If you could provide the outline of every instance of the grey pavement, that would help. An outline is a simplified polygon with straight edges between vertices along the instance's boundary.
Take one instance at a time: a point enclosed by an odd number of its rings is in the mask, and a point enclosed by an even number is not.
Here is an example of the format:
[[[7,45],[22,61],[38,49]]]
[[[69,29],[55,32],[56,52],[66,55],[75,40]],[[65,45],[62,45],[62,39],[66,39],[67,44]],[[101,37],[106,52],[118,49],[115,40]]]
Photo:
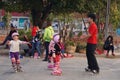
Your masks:
[[[22,60],[21,58],[21,64],[23,68],[24,72],[16,73],[14,73],[11,67],[10,58],[9,60],[8,56],[0,56],[0,80],[119,80],[120,78],[120,59],[118,58],[113,58],[97,57],[97,58],[100,68],[100,73],[96,75],[93,75],[93,74],[89,72],[85,72],[84,69],[87,65],[86,57],[81,57],[65,58],[61,60],[61,67],[63,71],[63,72],[62,76],[54,76],[50,74],[51,72],[51,70],[48,70],[47,67],[47,62],[43,62],[42,59],[33,59],[26,57],[25,56]]]

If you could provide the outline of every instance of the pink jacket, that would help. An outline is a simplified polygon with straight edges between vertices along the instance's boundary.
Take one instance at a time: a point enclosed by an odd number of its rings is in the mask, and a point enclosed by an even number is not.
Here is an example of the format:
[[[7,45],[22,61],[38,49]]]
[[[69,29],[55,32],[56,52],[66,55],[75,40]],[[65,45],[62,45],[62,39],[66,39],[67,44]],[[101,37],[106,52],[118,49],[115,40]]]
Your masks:
[[[49,46],[49,54],[52,50],[54,52],[55,49],[54,48],[55,42],[52,40],[51,39]]]

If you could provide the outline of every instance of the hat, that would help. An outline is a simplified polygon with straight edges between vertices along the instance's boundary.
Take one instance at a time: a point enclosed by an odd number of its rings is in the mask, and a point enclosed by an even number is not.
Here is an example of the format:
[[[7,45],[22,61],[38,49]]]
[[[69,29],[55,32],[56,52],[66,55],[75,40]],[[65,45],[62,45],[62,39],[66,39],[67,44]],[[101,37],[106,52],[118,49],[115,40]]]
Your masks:
[[[15,31],[12,35],[12,37],[20,35],[16,32]]]

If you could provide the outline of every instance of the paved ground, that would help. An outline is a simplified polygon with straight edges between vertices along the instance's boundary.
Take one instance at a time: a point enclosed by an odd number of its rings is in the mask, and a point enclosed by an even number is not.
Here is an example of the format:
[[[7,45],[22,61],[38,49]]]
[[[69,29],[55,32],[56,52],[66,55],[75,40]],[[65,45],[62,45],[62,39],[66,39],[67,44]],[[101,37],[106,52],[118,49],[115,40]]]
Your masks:
[[[50,74],[51,72],[51,70],[48,70],[47,67],[47,62],[43,62],[42,59],[37,59],[25,58],[25,56],[22,60],[21,58],[21,65],[23,66],[24,72],[16,73],[14,73],[11,67],[10,61],[8,57],[9,56],[0,56],[0,80],[119,80],[120,78],[120,59],[118,58],[111,58],[97,57],[99,64],[101,69],[100,74],[96,75],[91,75],[93,74],[84,71],[84,69],[86,66],[86,57],[78,57],[68,58],[64,58],[61,63],[61,67],[63,71],[63,75],[61,76],[54,76]]]
[[[7,57],[9,56],[4,54],[8,54],[9,50],[8,49],[4,49],[5,46],[0,46],[0,80],[120,80],[120,50],[117,50],[115,54],[116,54],[116,57],[105,58],[104,56],[106,55],[102,54],[104,55],[97,55],[98,62],[100,66],[100,74],[96,75],[91,75],[93,74],[84,71],[84,69],[87,65],[87,63],[86,59],[85,54],[76,54],[76,57],[70,58],[64,58],[61,63],[61,67],[63,71],[63,72],[62,76],[54,76],[50,74],[51,72],[51,70],[48,70],[47,67],[47,62],[43,62],[42,59],[33,59],[26,57],[25,56],[22,60],[21,58],[21,65],[23,66],[24,72],[16,73],[14,73],[11,66],[10,59]]]

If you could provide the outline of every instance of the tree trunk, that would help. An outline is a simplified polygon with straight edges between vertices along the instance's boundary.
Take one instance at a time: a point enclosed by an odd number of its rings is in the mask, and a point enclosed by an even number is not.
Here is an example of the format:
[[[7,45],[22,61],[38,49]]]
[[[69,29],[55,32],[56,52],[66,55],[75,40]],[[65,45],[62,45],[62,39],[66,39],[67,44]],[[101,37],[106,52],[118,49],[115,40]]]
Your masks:
[[[97,22],[98,32],[100,32],[100,10],[97,14]]]
[[[107,0],[107,8],[106,12],[107,10],[106,14],[106,18],[105,29],[104,33],[105,35],[105,40],[108,36],[108,32],[109,20],[110,8],[110,4],[111,0]]]
[[[33,9],[32,8],[31,13],[33,21],[33,25],[38,25],[41,29],[44,22],[47,18],[50,13],[52,7],[52,3],[50,3],[45,7],[44,6],[43,10],[39,10]]]
[[[41,13],[41,11],[38,11],[34,9],[32,10],[31,11],[32,18],[33,22],[33,25],[39,25],[37,26],[41,27],[40,23],[41,19],[40,21]]]
[[[7,18],[6,29],[7,27],[7,35],[8,35],[10,28],[9,26],[10,22],[11,16],[10,12],[6,12]]]

